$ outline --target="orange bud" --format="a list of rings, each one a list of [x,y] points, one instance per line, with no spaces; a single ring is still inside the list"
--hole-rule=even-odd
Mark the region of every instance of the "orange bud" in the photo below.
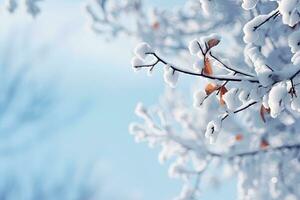
[[[243,140],[243,135],[241,134],[237,134],[236,136],[235,134],[235,139],[236,141],[240,141]]]
[[[266,113],[270,113],[270,108],[265,108],[262,104],[260,110],[260,115],[264,123],[265,121],[266,123],[265,114]]]
[[[210,63],[209,58],[205,58],[204,63],[203,73],[207,75],[212,75],[213,73],[212,67]]]
[[[263,139],[262,139],[260,144],[260,148],[263,149],[265,149],[269,147],[269,144],[267,140]]]
[[[225,105],[225,102],[223,98],[223,95],[228,91],[226,87],[225,86],[221,86],[220,89],[220,93],[219,91],[220,97],[220,103],[221,105]]]
[[[152,28],[155,30],[159,29],[160,25],[159,22],[155,22],[152,24]]]
[[[219,44],[220,40],[216,39],[210,39],[207,43],[209,49]]]
[[[218,86],[214,84],[210,83],[206,85],[208,86],[205,87],[205,91],[207,95],[211,95],[210,94],[218,89]]]

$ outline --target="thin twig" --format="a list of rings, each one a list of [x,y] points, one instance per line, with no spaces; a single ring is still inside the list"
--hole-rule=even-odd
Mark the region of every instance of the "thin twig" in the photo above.
[[[198,73],[178,68],[170,64],[164,60],[159,57],[156,53],[152,52],[149,52],[145,54],[152,55],[158,60],[155,63],[146,65],[139,65],[134,67],[137,68],[152,67],[154,66],[160,62],[164,64],[164,65],[168,65],[175,71],[194,76],[198,76],[203,77],[209,79],[223,81],[231,81],[240,82],[244,80],[246,80],[253,83],[258,83],[260,82],[256,79],[252,79],[244,77],[239,78],[237,77],[233,77],[217,76],[213,76],[206,74],[202,73],[204,72]]]

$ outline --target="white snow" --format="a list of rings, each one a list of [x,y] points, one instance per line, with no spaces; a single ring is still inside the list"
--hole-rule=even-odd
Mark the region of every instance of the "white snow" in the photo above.
[[[255,27],[257,27],[264,21],[268,18],[268,15],[258,15],[248,22],[245,25],[243,29],[244,35],[244,39],[245,43],[254,43],[258,45],[262,44],[264,41],[264,34],[263,34],[265,29],[268,25],[267,23],[260,27],[255,29]]]
[[[194,107],[200,107],[200,104],[201,106],[203,102],[206,96],[207,96],[205,92],[203,91],[198,91],[194,93],[193,99],[194,99],[193,103]]]
[[[282,21],[283,23],[288,25],[292,27],[300,21],[300,15],[299,17],[300,11],[299,13],[300,8],[300,4],[298,0],[281,0],[280,2],[279,0],[279,4],[278,8],[282,16]]]
[[[135,57],[132,58],[131,63],[132,67],[135,72],[139,71],[141,68],[136,66],[140,66],[144,64],[144,60],[140,59],[140,58],[135,56]]]
[[[280,82],[273,86],[269,94],[268,104],[270,108],[270,115],[274,118],[276,118],[284,108],[284,99],[287,95],[287,86],[285,82]]]
[[[223,98],[225,102],[228,109],[232,111],[236,109],[241,103],[238,97],[239,97],[238,93],[238,89],[237,88],[233,88],[228,91],[228,92],[223,95]]]
[[[272,70],[268,68],[265,64],[262,64],[255,68],[255,70],[257,74],[259,81],[262,85],[266,87],[267,86],[271,85],[274,81],[272,79]]]
[[[190,40],[189,46],[188,46],[190,54],[193,55],[197,55],[197,54],[200,50],[198,43],[199,42],[195,39],[191,41]]]
[[[152,52],[152,50],[149,44],[148,44],[144,42],[143,42],[139,44],[138,44],[135,49],[134,52],[136,56],[143,60],[147,57],[147,54],[146,53]]]
[[[258,1],[259,0],[243,0],[242,7],[243,9],[248,10],[253,9],[256,5]]]
[[[213,11],[215,7],[215,0],[200,0],[201,6],[203,11],[206,16],[209,16],[213,15]]]
[[[178,80],[179,74],[178,72],[174,70],[171,66],[168,65],[164,67],[164,79],[167,84],[171,87],[173,88],[175,87]]]
[[[210,144],[214,144],[216,142],[219,132],[221,128],[222,123],[221,118],[216,119],[218,120],[210,121],[207,125],[206,131],[205,133],[205,137],[209,139],[209,142]]]
[[[203,59],[201,59],[199,58],[195,63],[194,61],[193,68],[196,72],[201,72],[204,66],[204,64]]]
[[[292,53],[295,53],[300,50],[300,31],[296,31],[289,35],[288,39],[288,43],[291,49]]]

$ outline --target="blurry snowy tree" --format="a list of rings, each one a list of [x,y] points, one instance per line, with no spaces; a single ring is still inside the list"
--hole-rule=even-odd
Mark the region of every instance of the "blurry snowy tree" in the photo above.
[[[201,10],[201,5],[199,1],[191,0],[187,1],[182,8],[174,8],[174,10],[163,10],[156,8],[150,9],[149,12],[145,9],[144,2],[140,0],[124,0],[120,1],[116,0],[92,0],[87,4],[86,8],[91,20],[91,27],[96,33],[104,35],[109,38],[113,38],[120,34],[125,34],[134,37],[151,44],[153,48],[157,48],[164,52],[172,52],[177,54],[183,51],[186,51],[186,43],[188,39],[194,36],[200,35],[209,31],[222,31],[227,24],[233,24],[232,19],[239,14],[237,9],[237,13],[222,13],[214,16],[214,20],[209,20],[198,10]],[[238,5],[230,1],[222,6],[228,9],[235,9]]]
[[[141,0],[116,1],[112,0],[95,0],[86,7],[93,22],[91,27],[99,34],[107,33],[113,37],[121,32],[147,42],[137,46],[132,64],[135,71],[144,68],[151,74],[155,68],[163,67],[165,83],[174,88],[180,75],[188,75],[208,81],[202,90],[197,82],[194,86],[194,106],[190,105],[189,100],[185,102],[183,97],[175,92],[167,92],[162,103],[149,109],[138,103],[135,113],[145,121],[131,124],[130,131],[138,142],[147,141],[151,146],[158,145],[162,148],[159,158],[160,162],[168,160],[172,163],[169,169],[170,177],[181,178],[184,182],[184,187],[177,199],[198,199],[202,182],[209,177],[213,180],[221,181],[227,176],[237,175],[238,185],[238,199],[273,199],[295,200],[300,198],[300,128],[298,124],[300,120],[300,66],[300,0],[188,0],[182,8],[172,10],[154,9],[147,13]],[[176,54],[177,59],[188,60],[190,67],[180,67],[168,61],[168,53]],[[127,24],[132,16],[132,24]],[[185,43],[191,41],[186,49]]]
[[[16,11],[19,7],[24,7],[28,13],[32,15],[34,17],[41,12],[38,3],[44,0],[5,0],[6,7],[8,11],[12,13]]]
[[[52,50],[51,45],[47,44],[43,44],[38,47],[34,47],[30,46],[28,38],[33,33],[27,30],[27,34],[21,36],[15,33],[11,30],[1,48],[0,75],[1,82],[0,89],[2,91],[0,95],[0,157],[21,153],[25,151],[67,125],[68,123],[77,119],[86,111],[86,107],[80,106],[76,109],[68,113],[60,113],[58,116],[58,110],[60,110],[62,105],[61,99],[58,88],[57,80],[53,81],[50,77],[48,81],[38,80],[35,76],[37,66],[46,57],[50,55]],[[26,48],[27,52],[22,51]]]
[[[57,159],[49,163],[50,158],[46,156],[46,163],[37,163],[36,155],[44,156],[41,146],[63,130],[84,115],[89,106],[85,106],[85,99],[80,99],[79,102],[64,102],[63,97],[59,88],[59,79],[60,77],[43,67],[48,58],[52,56],[57,43],[61,43],[61,35],[59,31],[51,39],[50,35],[47,42],[37,40],[32,36],[37,36],[27,23],[25,27],[20,23],[13,23],[9,26],[4,23],[3,28],[1,31],[0,66],[0,128],[0,172],[1,176],[0,183],[0,199],[6,200],[25,199],[91,199],[94,194],[99,191],[96,182],[93,186],[89,179],[94,175],[88,174],[91,170],[91,165],[83,169],[74,168],[79,164],[67,165],[62,161],[57,167]],[[54,167],[64,170],[63,172],[50,174]]]
[[[34,168],[34,172],[24,175],[24,168],[19,171],[13,171],[3,173],[1,167],[0,171],[2,174],[0,185],[0,199],[3,200],[27,199],[36,200],[46,199],[67,200],[93,200],[105,198],[105,192],[100,188],[102,184],[99,180],[101,180],[98,171],[99,166],[94,163],[89,164],[85,166],[79,166],[78,163],[71,163],[65,164],[55,162],[52,166],[47,175],[44,174],[44,169],[38,169]]]

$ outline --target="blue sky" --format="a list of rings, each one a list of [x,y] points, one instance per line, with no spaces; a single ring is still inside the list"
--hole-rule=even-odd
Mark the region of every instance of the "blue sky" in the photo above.
[[[26,38],[28,46],[16,45],[17,53],[14,59],[24,59],[24,55],[34,55],[41,45],[46,44],[52,49],[46,58],[36,61],[33,76],[41,81],[54,79],[59,81],[53,85],[59,86],[61,95],[60,99],[62,103],[60,113],[67,112],[74,106],[81,105],[83,101],[90,109],[85,113],[79,119],[56,133],[24,153],[26,155],[7,158],[10,163],[23,163],[23,167],[30,172],[42,167],[44,162],[48,167],[51,162],[60,163],[73,161],[78,165],[84,165],[89,162],[94,161],[98,163],[102,183],[108,193],[117,193],[125,199],[162,200],[170,199],[180,192],[181,181],[169,179],[167,175],[167,166],[161,166],[157,160],[158,150],[149,149],[146,144],[136,144],[128,132],[128,124],[136,119],[133,112],[137,102],[141,101],[148,105],[155,104],[165,88],[161,75],[158,71],[153,77],[149,77],[144,74],[136,74],[131,70],[130,63],[131,53],[136,41],[126,38],[119,38],[111,43],[107,43],[102,36],[96,35],[89,30],[86,24],[86,17],[82,8],[82,1],[72,1],[50,1],[43,4],[44,9],[41,15],[34,20],[21,13],[17,13],[13,16],[9,16],[5,13],[1,13],[0,26],[5,27],[0,30],[0,40],[3,44],[8,36],[13,33],[13,40]],[[234,187],[231,182],[216,191],[205,191],[202,199],[221,199],[226,195],[226,200],[234,199]],[[171,6],[175,1],[163,1],[163,6]],[[155,0],[150,2],[159,6],[161,1]],[[44,168],[45,173],[52,169]]]

